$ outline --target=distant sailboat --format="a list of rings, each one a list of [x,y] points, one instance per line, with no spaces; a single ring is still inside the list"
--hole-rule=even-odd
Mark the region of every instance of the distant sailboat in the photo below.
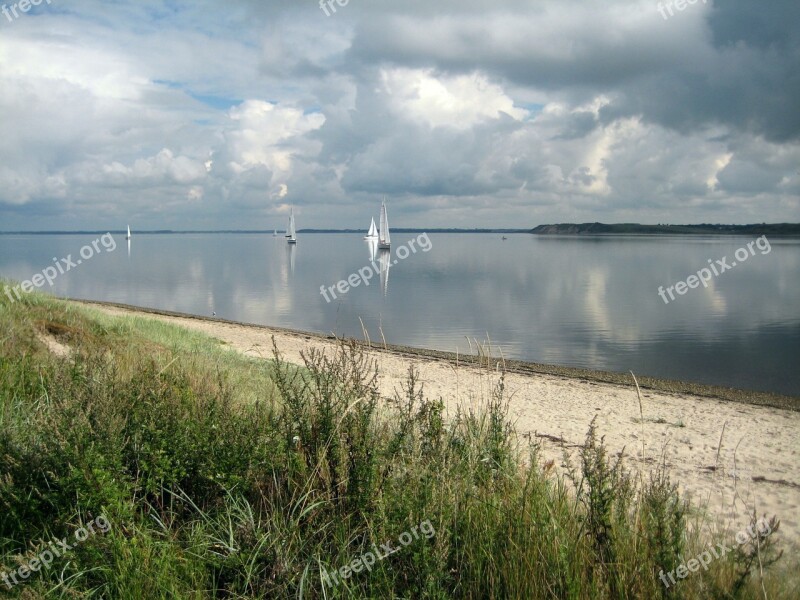
[[[277,231],[275,228],[273,231],[273,237],[277,237],[278,233],[277,235]]]
[[[371,221],[371,224],[368,232],[364,239],[367,240],[373,240],[373,239],[377,240],[379,236],[377,228],[373,217]]]
[[[293,212],[293,207],[290,213],[288,233],[287,237],[289,238],[288,241],[289,244],[296,244],[297,242],[295,226],[295,220]]]
[[[386,206],[384,197],[384,202],[382,203],[380,217],[380,224],[378,240],[379,242],[379,249],[390,249],[391,244],[388,217]]]
[[[130,227],[128,224],[127,229],[126,241],[131,239],[131,234]]]

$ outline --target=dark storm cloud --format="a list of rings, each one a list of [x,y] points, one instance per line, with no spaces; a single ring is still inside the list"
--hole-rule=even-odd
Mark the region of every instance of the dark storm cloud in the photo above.
[[[614,96],[615,102],[603,111],[607,119],[637,114],[656,123],[685,132],[707,124],[723,124],[781,141],[800,138],[800,28],[800,2],[785,0],[760,4],[744,0],[717,2],[707,10],[698,3],[664,21],[653,5],[586,2],[572,14],[563,4],[504,2],[487,14],[463,14],[413,15],[400,10],[362,22],[356,31],[350,56],[355,63],[386,63],[463,72],[481,69],[520,85],[549,90],[580,100],[600,91]]]

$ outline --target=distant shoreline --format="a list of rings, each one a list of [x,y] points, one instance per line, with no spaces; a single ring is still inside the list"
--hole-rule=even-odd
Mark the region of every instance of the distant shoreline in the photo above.
[[[529,232],[536,235],[618,235],[622,234],[651,235],[759,235],[783,236],[800,236],[800,223],[786,223],[734,225],[716,224],[674,225],[662,224],[652,225],[633,223],[607,224],[597,222],[580,224],[570,223],[540,225]]]
[[[531,234],[531,229],[483,229],[401,228],[392,227],[391,233],[469,233],[492,234]],[[140,231],[132,231],[133,237],[140,235],[158,235],[215,234],[240,234],[273,236],[273,230],[189,230],[185,231],[165,230],[144,230]],[[0,235],[100,235],[108,232],[108,230],[87,231],[0,231]],[[366,230],[360,229],[298,229],[297,234],[355,234],[364,235]],[[109,233],[124,235],[128,232],[124,230],[113,230]],[[278,237],[283,237],[285,230],[277,230]]]

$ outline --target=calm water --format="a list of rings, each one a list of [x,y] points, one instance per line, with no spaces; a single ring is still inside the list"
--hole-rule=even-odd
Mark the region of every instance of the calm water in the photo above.
[[[768,255],[754,247],[755,255],[712,280],[707,290],[699,286],[666,305],[657,292],[659,286],[671,286],[726,255],[728,265],[735,261],[734,252],[753,239],[745,237],[539,237],[526,234],[509,235],[506,241],[493,234],[431,234],[416,245],[418,251],[398,261],[396,251],[418,235],[395,233],[391,257],[383,256],[383,264],[399,262],[327,304],[319,291],[370,265],[371,248],[360,236],[347,234],[301,234],[298,245],[290,249],[282,236],[237,234],[135,235],[129,252],[123,235],[115,233],[116,249],[110,252],[100,243],[100,252],[57,278],[50,290],[57,295],[124,303],[241,321],[362,337],[361,318],[373,341],[383,334],[389,343],[463,352],[470,350],[466,338],[488,339],[508,357],[549,363],[651,375],[728,386],[800,395],[800,241],[772,239]],[[99,237],[82,235],[44,236],[0,235],[0,276],[23,281],[53,264],[53,257],[78,259],[81,247]],[[374,262],[381,272],[381,255]]]

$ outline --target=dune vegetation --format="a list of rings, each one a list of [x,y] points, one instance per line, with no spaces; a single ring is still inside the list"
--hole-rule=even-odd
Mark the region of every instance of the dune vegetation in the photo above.
[[[16,573],[17,584],[0,582],[0,595],[23,598],[499,598],[797,598],[800,594],[796,572],[781,553],[778,523],[668,587],[659,574],[673,572],[717,540],[700,532],[698,512],[685,501],[662,468],[643,478],[626,470],[624,457],[607,456],[600,432],[590,427],[577,462],[562,475],[538,458],[537,445],[517,436],[509,420],[502,374],[480,412],[465,410],[446,416],[442,402],[426,396],[412,369],[405,388],[390,399],[379,395],[376,365],[355,346],[344,342],[335,356],[309,351],[302,366],[285,363],[276,348],[272,361],[256,360],[228,350],[217,340],[147,319],[110,317],[70,303],[35,294],[12,304],[0,296],[0,575]],[[31,562],[51,545],[101,516],[111,525],[45,566]],[[358,559],[384,547],[394,548],[368,566]]]

